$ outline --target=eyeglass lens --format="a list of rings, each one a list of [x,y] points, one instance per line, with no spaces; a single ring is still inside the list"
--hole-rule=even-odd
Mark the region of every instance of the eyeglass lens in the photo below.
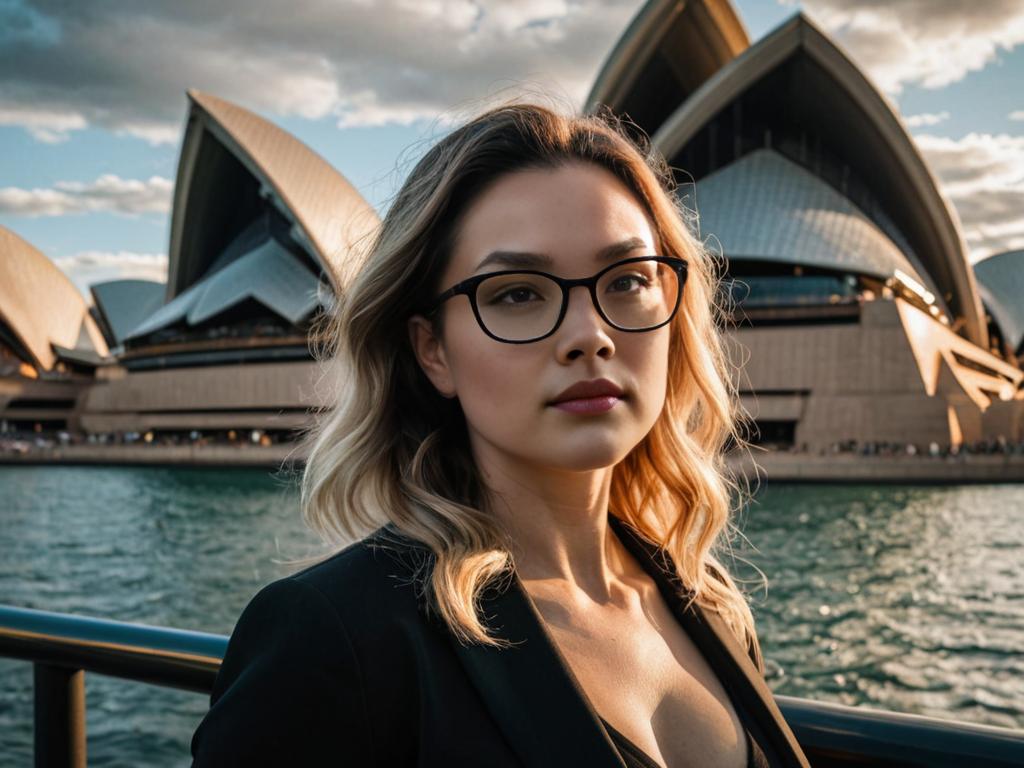
[[[522,273],[492,276],[482,281],[477,288],[476,301],[481,320],[488,331],[495,336],[511,341],[524,341],[544,336],[553,330],[558,321],[562,302],[562,290],[558,283],[541,275]],[[651,259],[624,264],[603,274],[596,284],[596,293],[600,309],[612,324],[624,330],[643,330],[661,325],[669,319],[676,305],[679,291],[678,274],[666,264]]]

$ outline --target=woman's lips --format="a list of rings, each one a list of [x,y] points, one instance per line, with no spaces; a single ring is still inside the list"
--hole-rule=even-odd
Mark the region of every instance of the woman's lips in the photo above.
[[[552,404],[554,407],[571,413],[582,414],[598,414],[608,412],[619,402],[621,398],[616,396],[600,396],[596,397],[567,400]]]

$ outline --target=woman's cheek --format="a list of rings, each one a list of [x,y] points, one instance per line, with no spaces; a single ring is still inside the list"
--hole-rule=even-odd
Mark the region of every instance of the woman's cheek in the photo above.
[[[656,421],[663,408],[667,391],[668,366],[667,361],[668,347],[667,340],[651,339],[652,343],[640,360],[635,361],[636,369],[644,374],[639,383],[637,410],[637,418],[649,429]]]
[[[463,407],[471,420],[481,429],[493,433],[514,431],[524,426],[524,422],[530,420],[529,403],[542,396],[533,392],[540,377],[523,374],[524,367],[508,357],[490,354],[481,351],[476,354],[476,361],[467,367],[465,380],[458,386]]]

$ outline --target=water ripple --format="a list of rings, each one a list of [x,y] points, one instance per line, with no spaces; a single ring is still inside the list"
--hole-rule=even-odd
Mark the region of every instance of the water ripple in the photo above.
[[[296,490],[260,471],[84,467],[0,467],[0,496],[5,500],[0,526],[0,602],[32,608],[86,614],[99,617],[229,634],[242,608],[260,586],[288,572],[272,560],[312,554],[317,541],[299,523]],[[205,696],[88,674],[86,687],[89,766],[188,766],[190,737],[209,703]],[[29,664],[0,659],[0,752],[9,765],[32,764],[32,672]]]
[[[783,673],[768,678],[775,692],[1024,729],[1024,661],[1024,571],[1020,567],[1020,550],[1024,545],[1024,523],[1017,512],[1024,507],[1024,486],[898,487],[769,485],[741,514],[747,545],[735,545],[736,555],[761,569],[770,581],[767,596],[751,589],[753,608],[765,656]],[[739,559],[734,568],[748,584],[756,573]]]
[[[1024,729],[1024,572],[1019,563],[1024,543],[1024,486],[976,486],[947,488],[771,485],[740,513],[739,524],[750,545],[734,543],[737,579],[749,585],[772,690],[779,693]],[[146,468],[0,468],[0,496],[6,500],[0,524],[0,601],[22,606],[229,634],[242,608],[260,586],[288,572],[273,560],[311,554],[318,545],[300,525],[296,490],[259,471]],[[208,705],[205,696],[90,675],[86,683],[90,766],[187,766],[191,735]],[[14,765],[31,764],[32,677],[30,664],[0,659],[0,753]],[[757,587],[757,574],[742,558],[763,570],[769,579],[767,593]]]

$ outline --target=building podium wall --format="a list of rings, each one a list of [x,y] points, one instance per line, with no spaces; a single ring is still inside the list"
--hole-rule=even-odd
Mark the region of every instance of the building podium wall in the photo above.
[[[935,396],[929,396],[895,301],[881,299],[862,303],[859,323],[774,326],[733,329],[730,333],[730,358],[735,366],[741,366],[738,383],[747,410],[756,421],[795,421],[793,444],[815,450],[843,441],[913,443],[925,449],[932,441],[944,446],[958,440],[952,439],[947,408],[954,409],[963,441],[970,442],[1002,434],[1007,440],[1018,439],[1024,403],[994,401],[985,414],[964,392],[944,362],[941,366]]]
[[[291,429],[309,422],[312,417],[310,410],[321,408],[324,404],[315,394],[316,382],[321,370],[319,363],[311,362],[254,363],[132,372],[116,369],[109,372],[88,391],[79,418],[83,429],[93,433],[135,431],[143,432],[149,429]]]

